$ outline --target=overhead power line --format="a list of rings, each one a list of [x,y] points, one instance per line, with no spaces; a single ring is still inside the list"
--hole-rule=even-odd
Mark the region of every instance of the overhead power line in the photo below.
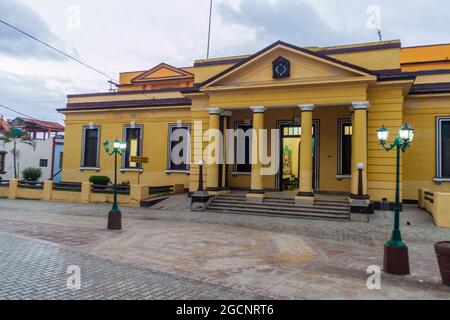
[[[76,62],[81,64],[86,67],[106,77],[109,79],[115,80],[117,83],[117,80],[107,74],[103,72],[72,56],[39,39],[28,33],[8,23],[1,19],[0,18],[0,23],[1,23],[7,26],[28,37],[55,51]]]
[[[8,110],[18,114],[26,117],[29,118],[36,120],[39,120],[33,117],[16,110],[12,108],[6,106],[2,104],[0,104],[0,108],[1,107]]]

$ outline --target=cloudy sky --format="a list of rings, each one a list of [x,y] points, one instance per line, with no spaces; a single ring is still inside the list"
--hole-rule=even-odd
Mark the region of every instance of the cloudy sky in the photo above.
[[[78,58],[116,79],[120,71],[143,70],[162,62],[182,67],[192,65],[194,59],[205,58],[209,7],[209,0],[57,0],[0,0],[0,19],[5,21]],[[446,0],[214,0],[211,51],[211,57],[252,53],[277,40],[283,40],[301,46],[324,46],[373,41],[377,40],[376,30],[368,27],[379,21],[385,40],[401,39],[404,46],[450,42],[448,23],[450,3]],[[35,117],[60,122],[63,117],[54,110],[64,106],[66,94],[106,91],[108,87],[106,78],[52,51],[0,23],[0,103]],[[0,113],[9,118],[16,117],[15,113],[0,108]],[[372,19],[378,11],[380,19]]]

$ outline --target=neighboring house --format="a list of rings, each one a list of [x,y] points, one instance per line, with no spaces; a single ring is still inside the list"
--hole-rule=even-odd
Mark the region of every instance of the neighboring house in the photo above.
[[[399,40],[321,48],[317,47],[303,48],[279,41],[252,55],[234,57],[198,60],[191,67],[181,68],[161,64],[149,70],[121,73],[118,92],[69,95],[67,107],[59,110],[66,118],[65,138],[71,148],[66,150],[63,168],[63,181],[87,181],[91,175],[103,174],[113,177],[114,161],[103,151],[102,142],[118,138],[127,142],[127,149],[122,159],[119,181],[137,182],[137,173],[141,172],[140,182],[151,185],[183,184],[192,191],[197,191],[199,175],[198,156],[202,154],[202,143],[195,143],[209,127],[223,131],[227,128],[250,128],[281,129],[280,154],[284,153],[282,164],[276,173],[262,177],[258,165],[249,164],[251,143],[246,143],[245,154],[234,154],[235,158],[245,158],[245,164],[210,164],[204,167],[204,180],[208,191],[215,193],[231,189],[244,189],[260,195],[267,190],[280,191],[298,188],[300,196],[313,198],[315,193],[345,193],[358,200],[358,163],[364,163],[363,186],[364,199],[369,198],[377,204],[385,198],[392,203],[395,198],[395,153],[386,153],[377,143],[376,130],[384,124],[391,130],[390,142],[406,121],[415,129],[415,139],[402,161],[402,196],[404,200],[418,200],[418,188],[450,192],[450,64],[450,45],[402,48]],[[171,150],[184,140],[191,143],[192,160],[187,163],[175,163],[171,157]],[[186,139],[170,140],[168,135],[176,129],[186,130]],[[149,156],[150,162],[141,166],[130,161],[130,156]],[[199,121],[203,127],[195,127]],[[193,137],[188,140],[188,131]]]
[[[64,132],[64,126],[57,123],[24,118],[17,118],[9,122],[9,127],[16,127],[27,131],[35,142],[35,148],[30,145],[19,143],[17,145],[17,171],[22,179],[21,172],[27,167],[41,168],[43,174],[41,180],[51,179],[53,175],[59,171],[54,172],[55,167],[54,162],[59,160],[60,155],[54,152],[63,152],[63,142],[64,137],[58,134]],[[14,168],[13,143],[3,144],[4,156],[4,173],[0,176],[6,180],[14,179]]]
[[[64,136],[62,135],[58,135],[53,138],[53,149],[52,164],[52,168],[51,177],[52,175],[54,181],[57,182],[61,182],[62,171],[62,167],[64,151]]]
[[[6,153],[5,146],[3,141],[0,141],[0,177],[3,178],[5,173],[5,165]],[[8,131],[9,129],[9,125],[8,121],[3,118],[3,116],[0,116],[0,137],[4,135],[4,133]]]

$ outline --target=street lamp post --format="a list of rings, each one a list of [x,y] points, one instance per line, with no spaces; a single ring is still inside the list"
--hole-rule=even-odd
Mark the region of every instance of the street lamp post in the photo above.
[[[204,165],[202,160],[200,160],[198,166],[199,164],[199,181],[198,190],[199,192],[203,192],[204,191],[203,182],[203,165]]]
[[[399,135],[397,136],[392,144],[388,145],[387,140],[389,136],[389,130],[383,126],[377,130],[377,135],[380,145],[387,151],[393,150],[395,148],[397,153],[396,158],[396,186],[394,226],[391,238],[391,240],[386,243],[384,249],[384,271],[390,274],[401,275],[410,274],[408,252],[408,248],[402,240],[400,229],[400,162],[401,152],[405,153],[412,142],[414,137],[414,130],[406,123],[399,131]]]
[[[110,155],[114,155],[114,197],[113,206],[111,210],[108,215],[108,230],[121,230],[121,212],[118,206],[117,187],[117,158],[122,155],[126,148],[126,143],[120,141],[117,139],[112,143],[108,140],[103,143],[104,150]]]

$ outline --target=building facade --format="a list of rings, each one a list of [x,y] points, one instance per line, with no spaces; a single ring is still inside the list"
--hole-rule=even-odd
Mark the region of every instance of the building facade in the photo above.
[[[55,162],[60,160],[55,158],[60,156],[60,154],[55,155],[55,151],[63,152],[64,136],[57,134],[64,132],[64,126],[57,123],[26,118],[17,118],[8,122],[7,132],[11,127],[19,128],[27,132],[34,144],[34,146],[22,143],[17,143],[16,150],[16,171],[21,179],[21,172],[27,168],[40,168],[42,171],[41,181],[52,179]],[[0,140],[0,176],[5,180],[15,179],[14,160],[13,152],[14,148],[13,143],[6,143]]]
[[[415,140],[401,162],[401,190],[403,200],[417,200],[418,188],[450,192],[450,111],[450,45],[402,48],[399,40],[322,48],[317,47],[303,48],[279,41],[252,55],[195,61],[193,66],[180,69],[163,63],[149,70],[121,73],[118,92],[69,95],[66,108],[58,110],[66,116],[65,141],[72,147],[66,149],[61,180],[73,182],[87,181],[91,175],[113,175],[113,161],[102,149],[102,141],[118,138],[127,143],[119,174],[119,181],[141,182],[152,186],[182,184],[193,193],[198,188],[200,160],[205,160],[204,177],[207,190],[213,194],[235,189],[248,191],[250,196],[261,197],[265,191],[298,191],[297,199],[307,201],[319,193],[358,194],[358,165],[362,165],[362,183],[364,198],[377,204],[383,200],[395,201],[395,154],[387,153],[378,144],[376,130],[383,125],[391,130],[391,138],[406,121],[415,129]],[[273,155],[276,147],[278,165],[274,171],[265,170],[269,165],[254,155],[264,140],[257,133],[260,129],[277,130],[278,136],[267,135],[267,153]],[[227,129],[253,130],[247,140],[244,136],[244,148],[235,148],[231,156],[223,151],[236,142],[236,137],[226,137]],[[174,162],[172,150],[182,143],[189,145],[189,154],[184,153],[185,163]],[[224,146],[219,152],[225,161],[207,161],[219,155],[206,152],[210,145],[218,146],[220,139]],[[149,164],[132,163],[131,156],[149,157]],[[223,138],[213,138],[207,129],[215,129],[223,134]],[[172,133],[183,129],[187,133],[174,139]]]

